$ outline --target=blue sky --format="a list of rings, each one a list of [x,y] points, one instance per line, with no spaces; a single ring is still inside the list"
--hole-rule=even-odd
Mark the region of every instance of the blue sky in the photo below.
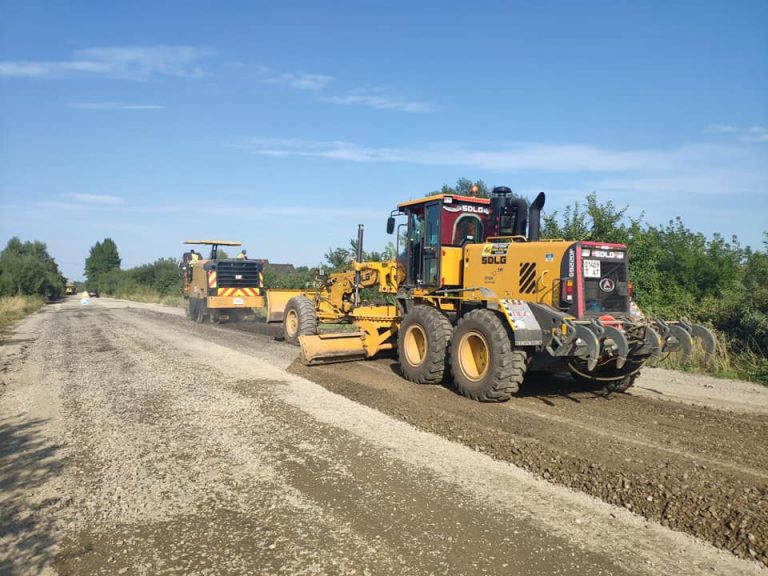
[[[80,279],[90,246],[108,236],[116,241],[126,268],[181,253],[183,239],[210,237],[243,241],[251,257],[309,265],[319,264],[328,248],[347,245],[359,222],[366,224],[366,247],[381,248],[387,240],[384,223],[394,205],[465,177],[511,188],[530,197],[542,189],[548,196],[545,211],[560,210],[591,192],[659,225],[679,215],[694,232],[736,234],[742,243],[761,248],[768,217],[768,1],[583,2],[292,1],[254,2],[34,2],[0,2],[0,242],[14,236],[45,241],[66,276]]]

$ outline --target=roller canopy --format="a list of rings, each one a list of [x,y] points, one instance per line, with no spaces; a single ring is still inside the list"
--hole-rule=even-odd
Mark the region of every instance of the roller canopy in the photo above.
[[[241,242],[235,241],[213,240],[189,240],[184,242],[184,244],[205,245],[233,246],[238,246],[242,245]]]

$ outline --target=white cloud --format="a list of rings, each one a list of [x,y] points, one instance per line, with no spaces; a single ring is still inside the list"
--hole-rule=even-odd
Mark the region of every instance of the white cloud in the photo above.
[[[165,106],[153,104],[132,104],[116,102],[81,102],[69,105],[74,108],[86,110],[155,110],[164,109]]]
[[[259,155],[274,157],[302,157],[368,163],[398,163],[470,169],[474,173],[481,171],[518,175],[527,173],[527,180],[558,182],[557,186],[572,190],[605,192],[625,199],[638,198],[664,205],[675,199],[679,202],[695,202],[702,198],[723,197],[760,197],[768,187],[768,168],[759,149],[745,144],[735,145],[698,144],[666,149],[610,149],[584,144],[520,143],[499,144],[493,148],[462,143],[439,143],[416,148],[366,147],[343,141],[316,141],[255,138],[239,142],[235,146]]]
[[[460,144],[444,143],[418,148],[380,148],[362,147],[350,142],[338,141],[317,141],[255,138],[239,142],[233,145],[258,154],[277,157],[301,156],[367,162],[399,162],[430,165],[457,165],[490,170],[526,170],[608,172],[646,169],[653,166],[662,167],[669,162],[668,154],[661,151],[649,150],[610,150],[583,144],[550,144],[522,143],[502,144],[493,149],[479,149]]]
[[[705,133],[712,134],[726,134],[735,136],[739,140],[745,142],[757,143],[762,142],[768,142],[768,128],[763,126],[738,127],[738,126],[723,124],[714,124],[706,127]]]
[[[78,193],[65,194],[64,197],[74,200],[80,203],[103,205],[119,205],[124,203],[124,198],[116,196]]]
[[[123,46],[121,47],[99,47],[75,51],[70,59],[59,61],[0,61],[0,77],[51,78],[65,78],[77,74],[90,74],[128,80],[146,80],[155,76],[167,76],[197,78],[205,74],[198,62],[212,54],[207,48],[184,46]]]
[[[383,110],[395,110],[409,112],[431,112],[434,108],[430,102],[423,101],[409,100],[392,96],[385,93],[379,89],[374,90],[356,90],[342,96],[337,95],[331,96],[326,96],[319,99],[323,101],[341,105],[363,105],[371,108]]]
[[[257,71],[257,75],[260,81],[264,83],[281,86],[286,86],[295,89],[301,90],[318,91],[324,89],[334,81],[333,77],[329,75],[313,73],[293,72],[277,72],[265,67],[260,67]]]
[[[318,101],[342,105],[361,105],[380,110],[395,110],[409,112],[428,112],[434,109],[431,102],[410,100],[388,94],[381,88],[366,89],[366,88],[353,89],[344,94],[329,94],[325,91],[337,80],[333,76],[325,74],[298,72],[278,72],[266,67],[259,67],[256,71],[257,77],[262,83],[288,87],[294,89],[315,92]]]

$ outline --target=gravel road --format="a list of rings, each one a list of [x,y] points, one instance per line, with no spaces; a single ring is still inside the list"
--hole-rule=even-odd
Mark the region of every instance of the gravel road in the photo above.
[[[565,381],[540,377],[527,382],[521,396],[501,406],[473,403],[440,386],[417,386],[401,380],[394,358],[308,368],[296,362],[297,350],[251,328],[189,324],[180,310],[102,298],[85,307],[70,298],[24,320],[0,347],[0,574],[360,574],[426,575],[431,574],[768,574],[768,395],[763,387],[648,370],[632,395],[573,389]]]

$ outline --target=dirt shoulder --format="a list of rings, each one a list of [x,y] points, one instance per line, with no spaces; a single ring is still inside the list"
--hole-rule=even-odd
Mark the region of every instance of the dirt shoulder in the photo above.
[[[735,412],[768,415],[768,386],[742,381],[716,378],[705,375],[692,374],[657,368],[644,369],[635,386],[630,390],[630,394],[647,398],[671,401]]]

